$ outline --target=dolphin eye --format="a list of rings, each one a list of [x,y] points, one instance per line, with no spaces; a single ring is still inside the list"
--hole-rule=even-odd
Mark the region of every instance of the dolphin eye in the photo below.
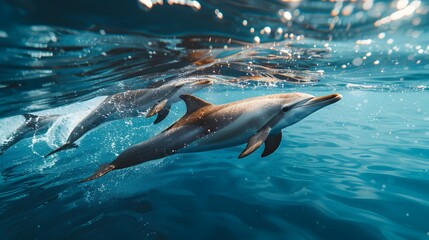
[[[289,111],[292,107],[290,106],[284,106],[286,107],[282,107],[282,111],[285,112]]]

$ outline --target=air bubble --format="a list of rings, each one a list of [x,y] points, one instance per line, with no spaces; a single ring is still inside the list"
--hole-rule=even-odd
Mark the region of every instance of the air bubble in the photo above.
[[[286,20],[288,21],[292,19],[292,14],[290,12],[286,11],[284,12],[282,17]]]
[[[261,43],[260,42],[260,37],[259,36],[255,36],[254,38],[254,42],[257,44]]]
[[[223,13],[218,10],[220,9],[215,9],[215,15],[216,15],[218,19],[223,19]]]
[[[358,66],[362,65],[363,61],[361,58],[355,58],[352,62],[352,63],[354,66]]]

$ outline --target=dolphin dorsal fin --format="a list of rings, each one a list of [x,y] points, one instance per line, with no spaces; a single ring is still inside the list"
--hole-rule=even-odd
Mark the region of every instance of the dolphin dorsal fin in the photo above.
[[[23,114],[23,115],[27,121],[33,119],[33,118],[37,118],[38,116],[31,114]]]
[[[187,109],[186,115],[190,114],[203,107],[207,106],[212,105],[212,104],[201,99],[192,95],[188,94],[184,94],[179,96],[181,97],[179,98],[183,99],[186,105]]]

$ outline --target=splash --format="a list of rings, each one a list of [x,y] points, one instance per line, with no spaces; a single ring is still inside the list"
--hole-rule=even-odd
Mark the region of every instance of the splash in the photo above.
[[[191,7],[193,9],[197,11],[201,9],[201,5],[198,1],[194,0],[167,0],[168,5],[178,5]],[[149,10],[153,8],[156,5],[164,5],[164,1],[162,0],[139,0],[139,2],[141,5],[145,10]]]

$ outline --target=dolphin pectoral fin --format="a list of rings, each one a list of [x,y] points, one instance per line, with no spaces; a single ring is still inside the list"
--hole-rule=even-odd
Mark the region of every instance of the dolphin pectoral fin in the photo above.
[[[168,100],[169,99],[164,99],[160,101],[159,101],[154,105],[146,116],[146,118],[152,117],[154,115],[158,113],[165,107]]]
[[[158,114],[156,120],[155,119],[154,124],[156,124],[164,120],[168,115],[170,111],[170,105],[168,105],[162,109]]]
[[[97,171],[92,175],[91,176],[81,180],[77,183],[80,183],[90,181],[100,177],[115,169],[116,167],[115,165],[109,164],[102,164]]]
[[[249,138],[248,143],[246,147],[243,151],[239,156],[238,158],[242,158],[247,156],[252,153],[260,147],[264,142],[267,138],[270,132],[271,128],[267,126],[257,132],[256,134]]]
[[[52,151],[43,157],[46,158],[51,155],[63,150],[74,148],[78,148],[79,146],[77,144],[73,143],[67,143],[69,144],[64,144],[64,145]]]
[[[281,142],[282,138],[282,134],[281,132],[277,133],[277,134],[269,136],[268,137],[265,141],[265,147],[261,157],[265,157],[273,153],[279,146]]]

